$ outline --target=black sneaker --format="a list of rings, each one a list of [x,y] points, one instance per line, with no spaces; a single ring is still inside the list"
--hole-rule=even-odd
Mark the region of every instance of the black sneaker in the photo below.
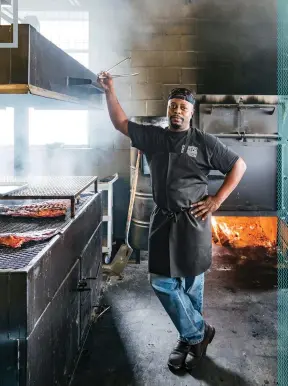
[[[195,345],[191,345],[185,361],[185,366],[187,370],[191,370],[197,366],[202,357],[206,355],[207,347],[212,341],[215,335],[215,328],[211,326],[205,322],[205,332],[203,341]]]
[[[189,343],[182,341],[179,339],[175,347],[172,351],[169,357],[168,362],[168,367],[173,370],[178,370],[184,367],[186,357],[189,351],[191,346]]]

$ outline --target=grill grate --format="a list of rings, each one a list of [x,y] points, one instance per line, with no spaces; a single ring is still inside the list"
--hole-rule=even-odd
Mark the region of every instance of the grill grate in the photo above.
[[[24,199],[71,199],[71,217],[74,217],[75,213],[75,198],[78,196],[90,186],[94,183],[95,185],[95,192],[97,192],[97,177],[87,176],[74,176],[56,177],[29,177],[27,180],[28,186],[20,190],[4,196],[1,196],[0,199],[9,199],[13,200]],[[0,183],[10,182],[8,183],[19,182],[19,179],[12,177],[1,178]]]
[[[46,241],[48,240],[39,242],[29,245],[24,246],[18,250],[13,250],[10,248],[0,247],[0,269],[2,270],[7,269],[12,270],[16,270],[25,268],[30,262],[33,259],[39,254],[44,247],[48,244],[50,240]]]
[[[16,270],[25,268],[44,248],[51,240],[45,240],[43,241],[31,242],[26,244],[18,249],[14,249],[7,247],[0,247],[0,270],[5,269],[9,269]],[[0,217],[0,233],[10,232],[8,233],[17,232],[24,232],[37,230],[54,229],[60,229],[66,226],[71,220],[68,212],[65,218],[61,217],[57,218],[43,219],[40,218],[36,219],[22,218]],[[81,210],[81,209],[91,197],[91,194],[83,197],[81,196],[79,204],[77,207],[77,211]]]
[[[22,189],[7,196],[4,198],[24,197],[28,196],[32,198],[37,198],[34,196],[43,196],[40,198],[46,197],[57,196],[57,198],[66,198],[75,197],[92,184],[97,180],[97,177],[85,176],[78,176],[76,177],[70,176],[66,177],[35,177],[27,179],[28,185],[27,187]],[[0,182],[17,182],[17,179],[10,177],[2,178]]]

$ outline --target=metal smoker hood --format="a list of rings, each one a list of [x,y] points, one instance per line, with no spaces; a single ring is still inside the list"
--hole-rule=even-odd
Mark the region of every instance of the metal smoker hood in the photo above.
[[[49,104],[50,107],[54,100],[57,106],[64,104],[69,105],[72,103],[82,105],[88,105],[94,108],[102,108],[103,98],[103,90],[92,83],[97,81],[97,76],[43,36],[30,25],[26,24],[19,24],[19,41],[18,48],[5,48],[1,49],[0,58],[0,105],[8,106],[17,103],[33,106]],[[13,36],[13,28],[10,26],[0,26],[0,42],[12,42]],[[78,78],[77,85],[69,86],[69,78]],[[86,79],[86,85],[79,85],[82,79]],[[89,80],[92,84],[88,84]]]

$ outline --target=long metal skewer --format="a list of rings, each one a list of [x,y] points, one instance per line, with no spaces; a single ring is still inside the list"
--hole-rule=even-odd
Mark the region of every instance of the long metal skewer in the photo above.
[[[105,71],[105,72],[109,72],[110,71],[123,62],[127,60],[131,59],[131,57],[128,57],[124,59],[120,61],[120,62],[116,64],[112,67]]]

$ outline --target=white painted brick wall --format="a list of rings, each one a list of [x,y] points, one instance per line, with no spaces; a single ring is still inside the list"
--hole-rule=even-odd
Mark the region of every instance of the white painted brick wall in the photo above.
[[[133,115],[138,116],[142,115],[155,116],[166,115],[167,97],[169,92],[173,87],[184,86],[189,86],[193,91],[197,92],[197,84],[201,82],[201,74],[200,67],[204,60],[202,54],[198,51],[197,38],[197,30],[198,20],[194,17],[195,5],[182,3],[181,5],[176,1],[175,5],[170,3],[167,7],[150,19],[151,30],[157,31],[133,46],[131,54],[131,72],[140,72],[139,76],[129,80],[131,84],[131,102],[125,103],[125,110],[129,116]]]

